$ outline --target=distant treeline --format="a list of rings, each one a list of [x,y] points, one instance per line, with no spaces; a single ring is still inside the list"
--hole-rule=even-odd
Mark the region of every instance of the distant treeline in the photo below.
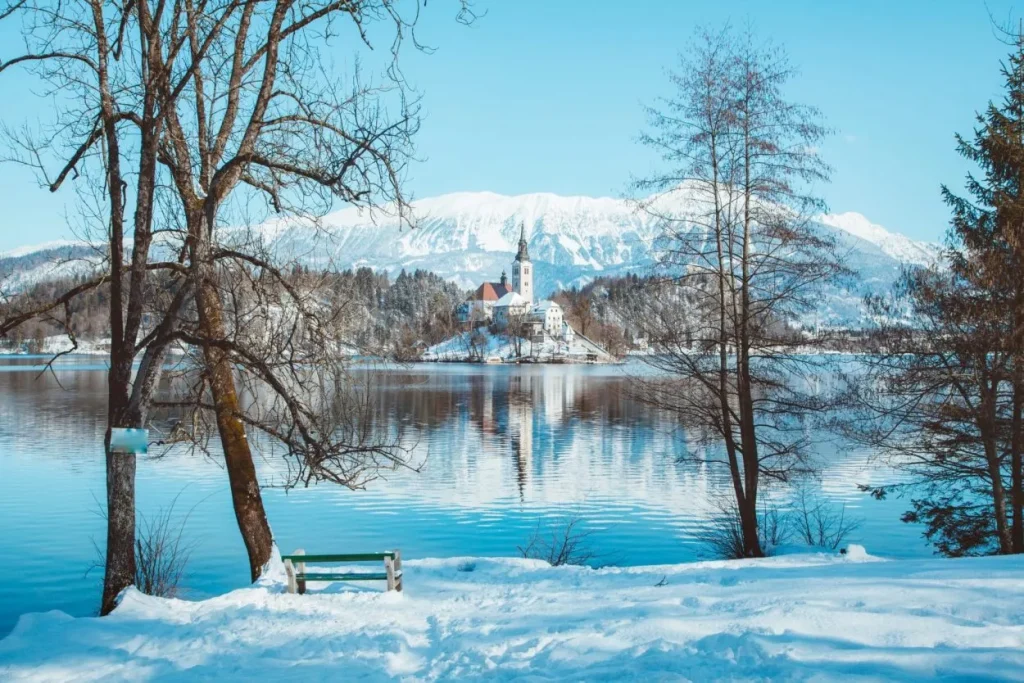
[[[295,280],[315,281],[350,301],[351,344],[361,350],[407,360],[416,358],[423,349],[456,334],[461,328],[455,309],[470,293],[426,269],[402,270],[393,280],[387,273],[366,267],[335,272],[316,271],[297,265],[290,270],[289,277]],[[589,338],[615,356],[648,349],[649,333],[645,324],[654,305],[681,294],[661,277],[629,274],[599,277],[584,286],[557,290],[549,297],[562,307],[565,319],[576,332]],[[109,288],[105,285],[82,294],[70,302],[71,330],[81,340],[96,340],[109,337]],[[55,309],[50,319],[29,322],[13,331],[8,339],[0,343],[32,352],[39,351],[44,337],[65,334],[63,309]],[[7,302],[5,308],[28,308],[35,302],[51,301],[62,292],[85,281],[85,276],[42,282]],[[852,331],[844,336],[850,349],[859,346],[857,333]],[[685,310],[689,302],[680,302]]]
[[[454,334],[459,329],[454,308],[468,295],[463,290],[433,273],[420,269],[410,272],[403,270],[392,280],[387,273],[374,271],[366,267],[338,272],[318,272],[296,265],[288,275],[293,281],[317,281],[317,286],[329,288],[348,302],[352,346],[369,353],[379,353],[402,359],[413,358],[423,347],[437,343]],[[99,340],[110,336],[109,313],[109,286],[102,285],[76,297],[70,302],[70,330],[79,340]],[[34,352],[41,350],[43,337],[66,334],[64,308],[56,308],[49,317],[29,322],[13,330],[8,339],[0,341],[4,346]],[[86,281],[85,277],[57,279],[37,284],[1,305],[4,313],[13,310],[25,310],[54,299],[62,293]]]
[[[623,276],[598,277],[584,286],[558,290],[550,297],[563,308],[566,321],[579,333],[593,340],[617,356],[632,350],[647,351],[651,342],[651,324],[655,319],[663,323],[662,309],[671,308],[680,335],[693,345],[697,341],[696,327],[702,315],[698,301],[690,297],[664,275],[642,275],[628,273]],[[863,349],[864,345],[861,332],[855,330],[837,331],[831,329],[827,346],[839,350]],[[787,338],[797,341],[802,337],[814,335],[815,331],[794,325],[791,321],[770,320],[777,338]]]

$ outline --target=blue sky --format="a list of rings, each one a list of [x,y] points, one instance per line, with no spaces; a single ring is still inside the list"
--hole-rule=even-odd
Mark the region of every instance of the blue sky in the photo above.
[[[656,160],[634,141],[645,123],[641,105],[669,92],[664,74],[699,25],[752,24],[760,35],[784,46],[800,72],[789,90],[793,98],[820,108],[837,134],[821,147],[824,158],[835,168],[832,183],[821,189],[831,211],[858,211],[888,228],[921,239],[941,239],[949,216],[938,195],[941,182],[959,186],[968,167],[954,152],[953,132],[970,133],[975,112],[1000,93],[999,63],[1008,49],[995,36],[988,15],[1001,20],[1020,15],[1009,0],[862,0],[857,2],[656,0],[615,1],[477,0],[486,15],[468,29],[452,21],[453,2],[431,1],[419,37],[438,49],[432,54],[406,53],[403,71],[422,92],[425,118],[418,141],[420,161],[412,167],[408,186],[419,197],[463,190],[488,190],[510,194],[528,192],[618,196],[627,191],[630,175],[649,172]],[[38,189],[24,169],[3,165],[0,169],[0,206],[4,206],[0,249],[69,236],[65,218],[71,202]],[[45,106],[27,95],[26,79],[0,75],[0,119],[12,125],[45,116]],[[348,57],[346,46],[332,48],[338,62]],[[0,45],[11,35],[0,28]]]

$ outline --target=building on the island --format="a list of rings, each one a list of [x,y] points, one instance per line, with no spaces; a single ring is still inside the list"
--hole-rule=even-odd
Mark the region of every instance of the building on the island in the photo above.
[[[525,232],[525,225],[521,225],[521,229],[517,252],[512,265],[512,277],[511,285],[504,271],[499,282],[486,282],[480,285],[468,299],[458,306],[456,313],[459,320],[463,323],[478,325],[492,322],[499,325],[508,325],[509,310],[505,310],[503,320],[498,319],[496,310],[500,301],[515,292],[525,303],[527,313],[534,300],[533,266],[530,260]],[[513,306],[515,316],[524,312],[517,310],[522,307],[522,302],[518,302]]]
[[[544,332],[553,337],[558,337],[562,335],[563,321],[563,312],[560,305],[553,301],[548,300],[539,302],[531,311],[531,318],[541,324]]]
[[[459,320],[464,323],[477,323],[482,324],[492,321],[494,314],[493,308],[501,298],[514,291],[508,280],[506,273],[502,272],[499,282],[486,282],[480,285],[467,300],[460,304],[456,311]]]
[[[513,321],[518,321],[527,322],[531,308],[530,303],[527,299],[516,292],[510,292],[502,297],[493,307],[493,323],[500,328],[506,328]]]
[[[525,226],[521,226],[517,252],[513,260],[511,282],[503,272],[500,281],[482,283],[457,310],[459,320],[473,328],[489,324],[495,328],[531,342],[531,352],[546,353],[589,360],[606,353],[589,340],[577,334],[565,319],[564,311],[558,303],[548,300],[534,302],[533,264],[530,259],[525,232]]]

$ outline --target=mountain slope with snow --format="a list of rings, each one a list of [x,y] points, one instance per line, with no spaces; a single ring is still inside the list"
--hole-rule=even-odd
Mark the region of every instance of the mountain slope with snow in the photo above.
[[[0,296],[10,295],[29,289],[37,284],[60,279],[87,275],[93,272],[102,261],[102,253],[95,247],[84,242],[60,240],[36,245],[25,246],[4,252],[0,252]]]
[[[461,192],[416,201],[413,205],[414,229],[397,217],[350,208],[331,213],[316,224],[294,220],[275,220],[257,228],[263,240],[284,258],[295,258],[311,267],[355,268],[365,266],[395,274],[401,270],[428,269],[466,288],[497,279],[510,268],[523,224],[535,270],[535,289],[542,297],[561,287],[584,284],[595,277],[650,272],[656,261],[656,241],[664,228],[657,219],[636,210],[629,201],[611,198],[571,197],[543,193],[509,196],[488,192]],[[847,264],[859,273],[852,288],[825,291],[815,322],[852,325],[863,317],[863,295],[887,291],[905,266],[927,264],[938,258],[939,248],[889,231],[855,212],[821,216],[821,229],[835,236]],[[47,244],[47,250],[17,249],[17,256],[0,253],[0,274],[23,286],[50,276],[39,256],[54,250]],[[691,200],[683,192],[670,209],[683,214]]]
[[[558,288],[583,284],[597,276],[649,272],[657,259],[655,242],[664,230],[659,220],[636,210],[629,201],[609,198],[567,197],[546,193],[509,196],[486,192],[463,192],[414,202],[415,229],[411,229],[392,218],[372,217],[350,208],[327,215],[318,226],[295,224],[274,227],[272,241],[277,249],[316,266],[368,267],[396,274],[401,269],[427,268],[468,288],[487,280],[497,280],[502,271],[510,268],[521,226],[525,226],[530,255],[535,265],[535,289],[542,296]],[[924,265],[935,261],[940,253],[936,244],[918,242],[887,230],[854,212],[820,217],[821,230],[834,236],[846,263],[859,273],[852,287],[845,289],[832,288],[824,294],[817,322],[852,325],[863,317],[863,295],[887,291],[906,265]],[[676,214],[686,213],[686,197],[677,200]]]

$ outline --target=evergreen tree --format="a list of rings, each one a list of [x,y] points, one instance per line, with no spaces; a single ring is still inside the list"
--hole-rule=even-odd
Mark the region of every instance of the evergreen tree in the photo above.
[[[956,136],[958,153],[977,165],[979,172],[967,175],[966,198],[943,186],[942,193],[952,213],[944,264],[906,273],[894,301],[877,298],[870,303],[880,323],[874,338],[880,353],[868,358],[867,376],[859,379],[856,405],[863,411],[848,425],[850,433],[890,454],[894,466],[912,476],[902,484],[873,489],[879,498],[894,488],[912,492],[911,505],[903,520],[925,524],[925,535],[945,556],[1024,553],[1024,531],[1021,460],[1024,351],[1024,197],[1020,194],[1024,167],[1024,40],[1017,36],[1014,51],[1003,69],[1006,94],[1001,104],[991,104],[979,116],[972,139]],[[910,319],[904,314],[903,301],[910,303]]]
[[[1007,334],[1001,340],[1009,357],[1008,376],[1000,378],[1000,386],[1011,398],[1010,415],[1002,430],[1009,435],[1003,450],[1009,451],[1012,519],[1012,552],[1024,552],[1024,485],[1022,473],[1022,410],[1024,406],[1024,195],[1021,190],[1024,183],[1024,34],[1013,35],[1014,49],[1002,69],[1006,93],[1001,104],[990,103],[984,113],[978,115],[978,124],[972,141],[957,135],[958,152],[979,166],[981,173],[968,175],[967,188],[970,198],[960,197],[944,186],[943,194],[953,213],[950,240],[955,248],[951,252],[951,266],[954,273],[982,289],[987,294],[977,306],[980,316],[985,305],[995,307],[995,314],[1007,318]]]

